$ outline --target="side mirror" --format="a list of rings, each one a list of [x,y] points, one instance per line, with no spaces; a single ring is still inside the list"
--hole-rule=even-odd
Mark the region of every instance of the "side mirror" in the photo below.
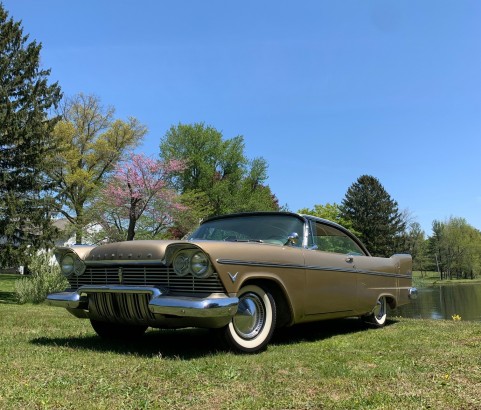
[[[298,233],[294,232],[290,234],[287,239],[287,244],[292,246],[296,245],[299,239],[299,237]]]

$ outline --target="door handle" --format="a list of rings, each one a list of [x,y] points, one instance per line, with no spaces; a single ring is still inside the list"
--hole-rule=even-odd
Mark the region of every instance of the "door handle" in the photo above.
[[[353,257],[351,256],[349,256],[345,258],[345,261],[348,263],[352,263],[353,261]]]

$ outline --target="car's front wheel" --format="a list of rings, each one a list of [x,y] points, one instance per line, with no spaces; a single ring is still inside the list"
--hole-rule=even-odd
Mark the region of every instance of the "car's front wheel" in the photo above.
[[[378,300],[371,314],[368,316],[366,321],[370,324],[376,327],[381,327],[385,325],[387,317],[387,301],[386,297],[382,296]]]
[[[225,338],[229,345],[235,350],[248,353],[254,353],[262,350],[266,348],[273,334],[276,323],[276,306],[274,298],[268,291],[257,285],[249,285],[244,287],[240,290],[238,295],[239,299],[238,311],[227,326],[222,329]]]
[[[134,339],[141,337],[145,332],[149,326],[134,325],[130,325],[100,321],[91,319],[90,321],[93,328],[98,335],[102,338],[111,340]]]

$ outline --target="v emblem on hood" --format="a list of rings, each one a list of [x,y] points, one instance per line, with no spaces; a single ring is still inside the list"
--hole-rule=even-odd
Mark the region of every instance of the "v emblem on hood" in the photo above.
[[[228,274],[233,283],[236,281],[237,277],[239,272],[237,272],[234,274],[233,274],[230,272],[228,272]]]

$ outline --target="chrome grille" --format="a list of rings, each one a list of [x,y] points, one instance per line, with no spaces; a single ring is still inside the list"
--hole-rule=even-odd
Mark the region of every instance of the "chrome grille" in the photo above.
[[[189,275],[182,277],[177,276],[174,272],[171,266],[157,265],[146,265],[142,266],[136,265],[109,265],[107,266],[88,266],[83,275],[79,276],[72,275],[68,278],[71,288],[76,289],[84,285],[121,285],[143,286],[162,287],[174,292],[191,293],[211,293],[226,292],[216,272],[207,279],[199,279]],[[121,274],[118,273],[121,268]]]
[[[98,320],[147,325],[155,322],[155,317],[148,307],[151,294],[131,294],[109,293],[93,293],[89,295],[89,317]]]

